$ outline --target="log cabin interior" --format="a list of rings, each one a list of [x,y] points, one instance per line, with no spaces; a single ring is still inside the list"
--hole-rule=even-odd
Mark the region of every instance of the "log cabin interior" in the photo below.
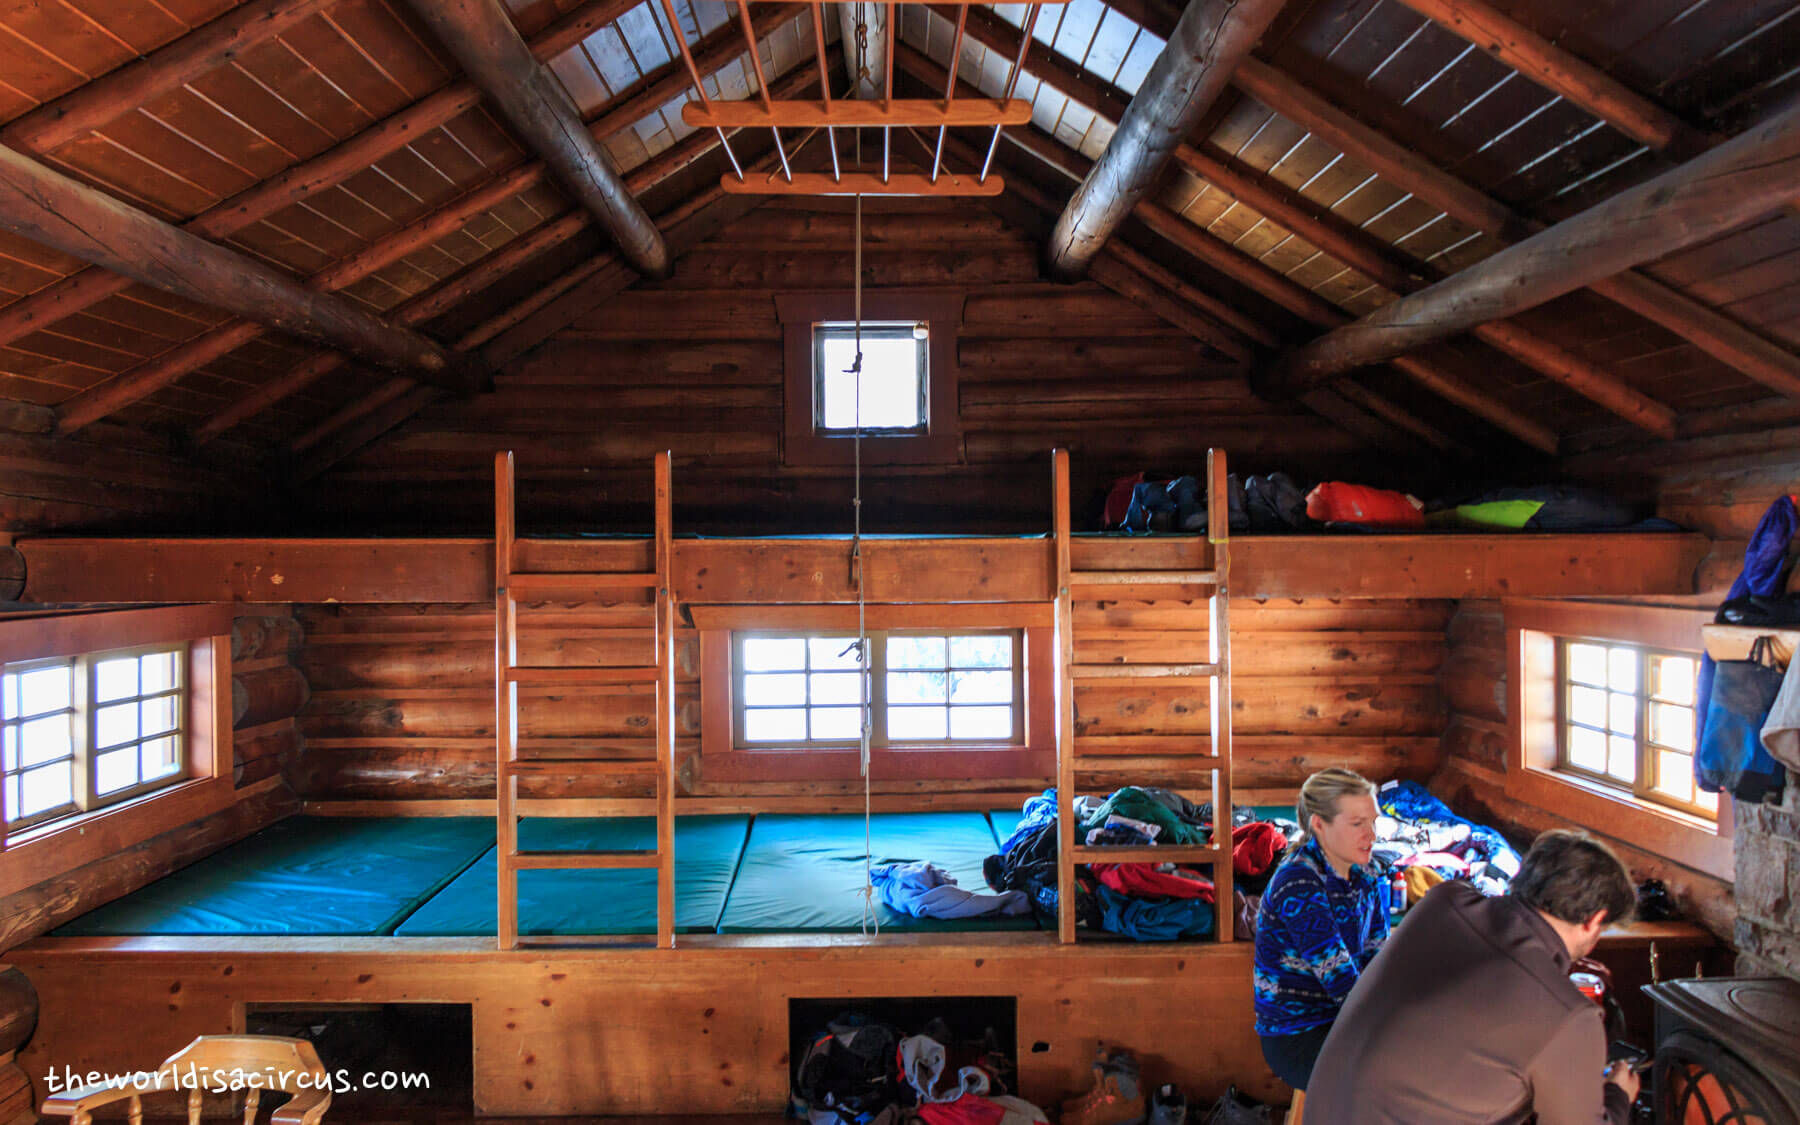
[[[1713,1093],[1751,1058],[1766,1122],[1800,1114],[1800,797],[1710,791],[1695,781],[1701,654],[1739,662],[1765,633],[1783,663],[1795,633],[1713,621],[1727,594],[1782,595],[1800,465],[1800,13],[1789,0],[1081,0],[1025,5],[677,0],[10,0],[0,4],[0,663],[5,758],[0,877],[0,1125],[28,1121],[81,1075],[150,1069],[206,1034],[313,1038],[323,1065],[422,1069],[435,1091],[341,1093],[330,1119],[782,1114],[811,1037],[849,1010],[912,1034],[933,1016],[1007,1055],[1010,1089],[1050,1111],[1086,1090],[1098,1046],[1135,1050],[1146,1080],[1186,1090],[1195,1120],[1230,1086],[1278,1109],[1291,1099],[1257,1048],[1247,911],[1268,863],[1242,865],[1225,825],[1288,819],[1306,776],[1339,765],[1381,783],[1383,812],[1498,833],[1464,875],[1501,890],[1497,856],[1548,828],[1585,827],[1666,892],[1674,915],[1612,928],[1598,949],[1633,1040],[1651,1048],[1672,1016],[1639,990],[1726,976],[1767,989],[1747,1024],[1719,1031]],[[1049,847],[1002,917],[916,918],[870,890],[872,864],[929,861],[984,895],[1025,831]],[[1090,802],[1136,786],[1190,801],[1155,847],[1088,838]],[[1200,867],[1207,893],[1149,919],[1089,865]]]

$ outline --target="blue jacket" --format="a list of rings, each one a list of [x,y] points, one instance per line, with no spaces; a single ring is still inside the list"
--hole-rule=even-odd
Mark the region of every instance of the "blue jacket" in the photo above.
[[[1353,866],[1347,881],[1330,868],[1316,840],[1310,838],[1281,861],[1264,894],[1257,921],[1254,970],[1256,1030],[1262,1036],[1292,1035],[1330,1025],[1361,973],[1383,944],[1389,932],[1389,921],[1376,876],[1364,865]]]

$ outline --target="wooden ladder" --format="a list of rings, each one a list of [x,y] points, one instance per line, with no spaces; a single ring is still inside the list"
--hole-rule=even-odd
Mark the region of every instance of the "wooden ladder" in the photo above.
[[[511,950],[519,945],[517,880],[519,871],[557,869],[655,869],[657,873],[657,947],[674,946],[674,605],[671,582],[671,454],[665,450],[654,458],[654,542],[652,571],[566,572],[515,571],[515,478],[512,452],[495,455],[495,548],[498,924],[498,947]],[[652,851],[521,851],[518,840],[519,778],[531,776],[631,778],[653,776],[656,787],[657,847]],[[518,689],[522,686],[546,686],[596,693],[614,692],[654,684],[655,754],[653,760],[519,756]],[[591,601],[648,589],[654,591],[654,663],[640,666],[531,666],[518,663],[519,600]],[[607,940],[594,935],[559,937],[558,943]]]
[[[1211,864],[1215,886],[1216,936],[1220,942],[1232,942],[1235,913],[1231,853],[1231,736],[1230,639],[1228,615],[1229,505],[1227,458],[1222,450],[1207,451],[1208,560],[1191,569],[1115,570],[1073,570],[1071,562],[1071,501],[1067,450],[1053,452],[1055,611],[1057,654],[1058,933],[1061,943],[1076,941],[1075,866],[1095,862],[1179,862]],[[1090,600],[1098,587],[1204,588],[1209,600],[1208,659],[1205,663],[1075,663],[1073,604],[1079,594]],[[1213,842],[1207,845],[1122,847],[1078,845],[1074,835],[1073,807],[1078,771],[1085,767],[1134,771],[1148,783],[1184,788],[1183,779],[1203,774],[1209,778],[1214,812]],[[1147,679],[1163,683],[1204,680],[1209,684],[1210,749],[1206,754],[1170,748],[1168,736],[1146,736],[1143,741],[1153,754],[1084,753],[1074,725],[1074,687],[1079,684],[1142,683]]]

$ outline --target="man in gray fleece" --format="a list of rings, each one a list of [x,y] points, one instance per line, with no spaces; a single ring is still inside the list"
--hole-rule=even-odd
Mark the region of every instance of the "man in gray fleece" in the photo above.
[[[1558,830],[1539,835],[1506,897],[1486,898],[1464,881],[1434,887],[1399,926],[1356,984],[1324,1045],[1306,1092],[1306,1125],[1515,1125],[1535,1116],[1540,1125],[1625,1125],[1639,1082],[1627,1063],[1609,1067],[1602,1011],[1569,981],[1570,961],[1590,953],[1607,924],[1629,920],[1636,898],[1628,872],[1610,849],[1582,832]]]

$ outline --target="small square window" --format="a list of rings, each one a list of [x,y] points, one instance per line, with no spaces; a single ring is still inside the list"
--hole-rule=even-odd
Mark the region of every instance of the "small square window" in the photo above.
[[[1563,639],[1559,644],[1562,703],[1557,768],[1634,794],[1638,797],[1711,818],[1717,815],[1717,795],[1700,791],[1694,781],[1696,659],[1686,655],[1603,641]]]
[[[814,324],[814,429],[820,436],[849,436],[859,432],[876,436],[923,434],[929,431],[929,329],[925,323],[863,323],[859,336],[855,324],[829,323]],[[860,371],[856,361],[860,345]]]

